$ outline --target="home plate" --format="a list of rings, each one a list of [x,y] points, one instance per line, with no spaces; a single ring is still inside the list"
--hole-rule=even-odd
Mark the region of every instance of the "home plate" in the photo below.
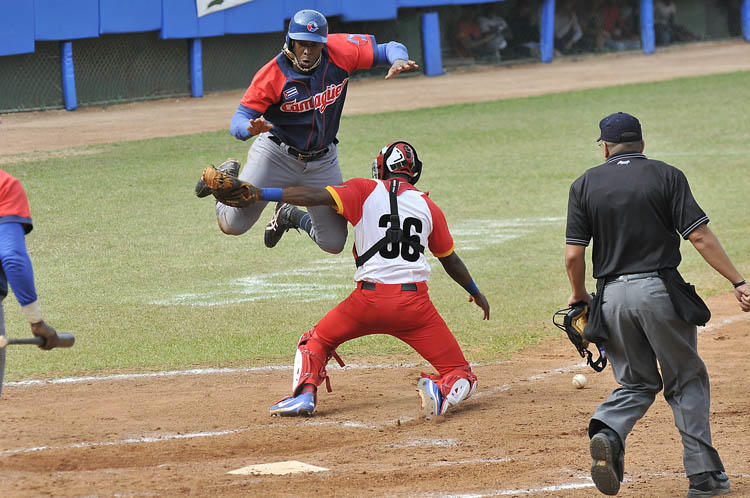
[[[330,469],[311,465],[297,461],[284,461],[265,464],[252,465],[227,472],[228,474],[245,475],[284,475],[305,472],[320,472],[327,471]]]

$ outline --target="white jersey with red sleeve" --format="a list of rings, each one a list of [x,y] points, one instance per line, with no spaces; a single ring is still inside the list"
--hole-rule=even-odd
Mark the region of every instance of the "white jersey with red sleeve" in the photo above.
[[[354,246],[355,258],[363,254],[385,236],[391,211],[388,187],[389,181],[355,178],[338,185],[326,187],[336,202],[336,211],[347,219],[354,227],[355,242]],[[438,258],[450,255],[454,249],[454,243],[442,211],[428,196],[404,180],[399,180],[398,201],[398,210],[401,227],[405,237],[410,238],[431,251]],[[417,251],[411,244],[388,244],[356,270],[355,279],[388,284],[427,281],[430,274],[430,267],[423,252]]]

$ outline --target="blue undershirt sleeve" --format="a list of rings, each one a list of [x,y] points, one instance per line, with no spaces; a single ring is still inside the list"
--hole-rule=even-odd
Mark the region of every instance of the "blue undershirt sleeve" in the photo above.
[[[7,280],[21,306],[25,306],[37,300],[37,295],[35,289],[32,265],[26,248],[24,227],[21,223],[0,223],[0,260]]]
[[[258,112],[242,105],[239,105],[238,109],[233,116],[230,125],[230,132],[236,139],[245,140],[249,139],[251,135],[247,128],[249,125],[251,119],[256,119],[262,115]]]
[[[376,59],[373,64],[373,66],[379,66],[387,64],[391,66],[396,59],[409,60],[408,52],[405,46],[398,42],[392,41],[384,44],[377,44]]]

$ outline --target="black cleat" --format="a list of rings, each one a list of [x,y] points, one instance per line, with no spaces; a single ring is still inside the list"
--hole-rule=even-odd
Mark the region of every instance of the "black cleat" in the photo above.
[[[287,203],[279,202],[276,205],[274,215],[270,222],[267,224],[264,235],[264,242],[266,247],[271,248],[275,247],[285,232],[292,228],[298,229],[298,226],[292,221],[291,216],[297,208]]]
[[[609,495],[616,495],[619,490],[623,472],[622,467],[623,457],[619,437],[613,432],[609,430],[603,430],[594,435],[590,441],[590,452],[592,459],[591,476],[598,490],[604,494]]]
[[[723,472],[713,471],[715,472],[705,472],[689,476],[689,489],[687,495],[688,498],[706,497],[730,493],[730,485],[728,476]]]
[[[229,158],[220,165],[217,169],[231,176],[237,177],[240,169],[240,164],[238,160],[233,158]],[[211,194],[211,190],[206,185],[201,176],[195,187],[195,193],[198,198],[202,198]]]

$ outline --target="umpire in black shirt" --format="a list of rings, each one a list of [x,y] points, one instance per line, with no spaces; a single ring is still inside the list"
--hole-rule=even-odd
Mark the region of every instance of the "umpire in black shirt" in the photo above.
[[[742,311],[750,311],[750,288],[733,265],[708,225],[709,219],[693,197],[686,178],[678,168],[643,156],[644,144],[640,122],[628,113],[614,113],[600,121],[600,142],[606,162],[586,171],[570,188],[566,233],[565,263],[572,289],[569,304],[591,300],[585,286],[585,249],[593,238],[593,275],[597,280],[597,299],[591,303],[590,322],[594,314],[599,314],[607,335],[603,344],[619,386],[596,410],[589,424],[592,479],[603,494],[615,495],[623,478],[625,439],[635,424],[646,412],[661,389],[674,414],[675,423],[682,437],[684,467],[689,479],[688,498],[729,493],[729,482],[719,455],[712,445],[709,420],[709,381],[706,368],[697,351],[697,328],[681,310],[679,316],[667,290],[675,294],[666,275],[674,275],[683,282],[676,269],[680,262],[680,237],[689,240],[711,266],[733,284]]]

